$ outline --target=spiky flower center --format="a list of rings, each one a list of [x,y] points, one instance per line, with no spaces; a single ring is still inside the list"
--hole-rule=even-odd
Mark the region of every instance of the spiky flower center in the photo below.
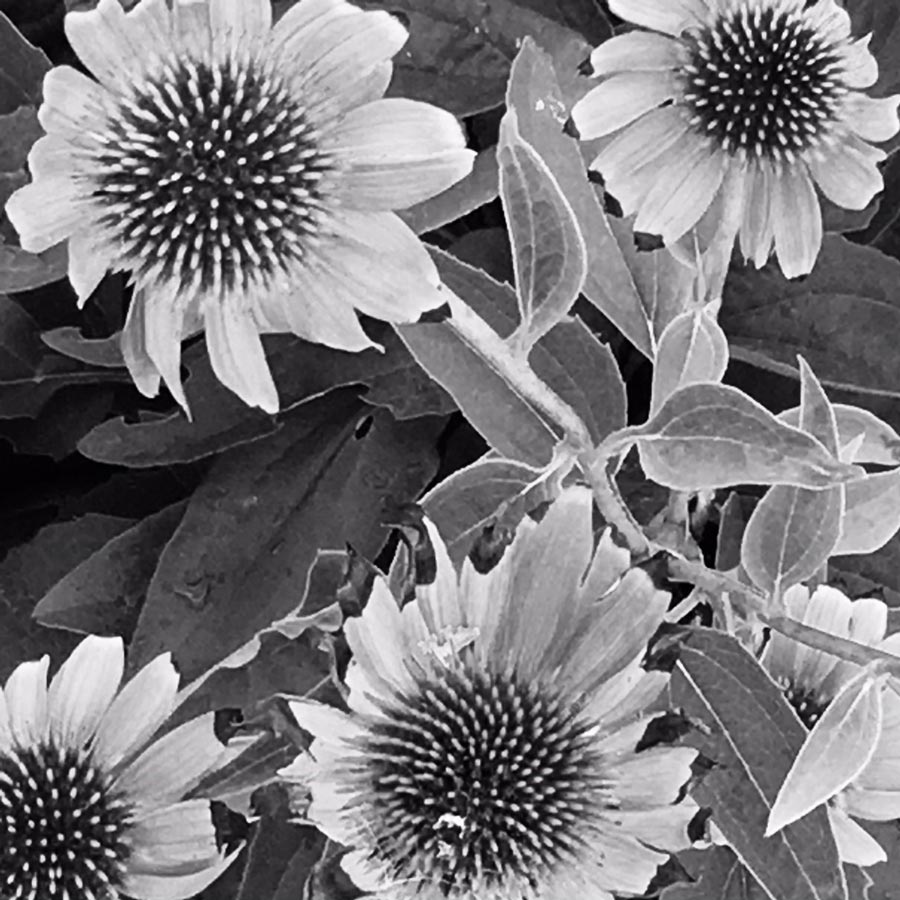
[[[439,886],[445,895],[468,894],[485,897],[512,884],[536,886],[540,877],[571,858],[580,845],[593,813],[604,804],[613,805],[605,790],[589,732],[593,726],[545,686],[523,683],[511,676],[459,668],[423,683],[414,695],[406,696],[386,711],[385,720],[373,728],[362,752],[373,798],[371,828],[379,862],[389,864],[397,879],[424,879]]]
[[[838,116],[840,103],[847,90],[842,79],[843,66],[833,44],[806,21],[802,10],[791,10],[744,0],[707,28],[686,35],[690,59],[684,70],[684,101],[689,109],[691,126],[731,154],[744,154],[757,158],[793,161],[797,155],[823,141]]]
[[[828,702],[824,701],[813,691],[788,685],[784,690],[785,697],[795,710],[806,727],[811,730],[828,706]]]
[[[334,168],[327,154],[320,149],[317,129],[280,75],[251,58],[229,58],[214,62],[178,59],[161,66],[156,73],[141,80],[107,117],[105,132],[99,136],[94,194],[108,209],[101,221],[122,244],[128,265],[139,277],[151,274],[173,281],[183,289],[226,290],[267,282],[279,271],[304,258],[318,229],[323,207],[323,180]]]
[[[6,900],[105,900],[118,896],[129,854],[128,832],[131,811],[129,805],[111,790],[106,779],[86,754],[58,747],[51,743],[0,755],[0,895]]]

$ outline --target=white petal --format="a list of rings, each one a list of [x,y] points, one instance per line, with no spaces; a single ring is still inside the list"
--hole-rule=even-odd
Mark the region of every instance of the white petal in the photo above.
[[[317,739],[332,745],[352,741],[362,734],[362,728],[351,716],[332,706],[315,701],[304,699],[288,700],[288,704],[300,727],[309,732]],[[348,624],[355,620],[349,619]]]
[[[94,292],[114,262],[114,258],[88,226],[77,231],[70,236],[68,246],[68,265],[67,276],[81,306]]]
[[[43,101],[38,111],[39,122],[48,133],[70,138],[83,138],[85,133],[102,121],[104,92],[101,86],[72,67],[58,66],[51,69],[45,76],[43,84]],[[67,18],[74,15],[82,15],[87,13],[71,13]]]
[[[124,672],[124,647],[121,637],[100,637],[91,635],[82,640],[54,676],[49,687],[48,704],[50,733],[63,747],[80,748],[94,735],[100,722],[116,695]]]
[[[806,625],[840,637],[848,638],[851,609],[851,601],[841,591],[826,585],[819,586],[811,597],[802,621]],[[794,689],[801,688],[814,693],[818,692],[821,684],[837,662],[835,657],[822,651],[798,643],[795,662]]]
[[[739,233],[741,253],[756,266],[763,267],[770,255],[774,238],[774,222],[772,212],[775,176],[770,167],[766,163],[748,168],[745,184],[744,211]]]
[[[645,893],[659,866],[666,862],[667,855],[652,850],[611,823],[598,824],[596,836],[592,835],[588,853],[589,865],[593,864],[593,876],[600,888],[619,894],[638,896]],[[595,892],[591,891],[588,896],[593,896]]]
[[[694,226],[710,206],[721,185],[727,160],[724,154],[697,143],[685,164],[676,171],[671,179],[663,176],[643,201],[633,227],[637,231],[660,235],[666,245],[672,244]]]
[[[608,820],[619,826],[630,835],[637,838],[643,843],[655,848],[672,852],[688,849],[692,843],[688,835],[688,826],[700,808],[690,799],[674,805],[647,810],[632,810],[610,811],[603,814],[603,818]]]
[[[165,652],[147,664],[126,684],[113,701],[99,725],[93,745],[96,758],[111,769],[143,747],[169,716],[174,706],[179,680],[179,676],[171,661],[171,654]]]
[[[614,783],[612,790],[624,807],[651,808],[673,803],[691,776],[691,766],[697,755],[697,751],[690,748],[678,747],[655,747],[643,751],[610,767],[607,775]]]
[[[100,0],[95,8],[87,11],[74,11],[67,14],[64,20],[64,30],[71,46],[79,58],[101,83],[116,89],[127,85],[129,73],[138,69],[147,54],[141,31],[135,28],[135,21],[127,16],[119,0]]]
[[[610,0],[610,10],[616,15],[631,23],[668,34],[677,36],[688,27],[705,24],[709,11],[701,0]]]
[[[868,49],[872,36],[870,34],[844,45],[837,51],[844,61],[843,80],[848,87],[856,89],[865,89],[875,84],[878,78],[878,65],[874,56]]]
[[[590,63],[593,70],[592,75],[599,76],[628,71],[677,69],[685,63],[685,51],[680,43],[665,35],[641,31],[633,31],[609,39],[595,49],[590,56]]]
[[[808,166],[815,181],[827,197],[839,206],[856,210],[865,208],[875,195],[883,189],[883,178],[876,165],[885,158],[884,152],[874,148],[852,135],[848,136],[836,146],[808,159]]]
[[[628,549],[617,544],[611,528],[607,528],[601,533],[588,571],[579,589],[583,603],[597,602],[612,590],[631,566],[631,556]]]
[[[268,36],[272,23],[272,9],[270,0],[209,0],[209,19],[214,41],[228,51],[234,52],[243,47],[255,47]]]
[[[9,718],[9,725],[14,741],[23,746],[32,745],[46,738],[48,721],[47,676],[49,665],[49,656],[44,656],[38,661],[29,661],[18,665],[8,678],[4,688]]]
[[[6,214],[18,233],[22,248],[32,253],[40,253],[68,238],[85,222],[84,193],[71,178],[56,177],[37,180],[18,189],[10,197],[6,205]]]
[[[786,277],[791,278],[807,274],[812,270],[821,247],[822,237],[822,218],[818,200],[810,179],[806,172],[799,169],[788,169],[776,178],[772,209],[772,220],[776,253],[781,269]]]
[[[46,134],[37,140],[32,146],[28,154],[28,168],[33,180],[49,177],[65,177],[72,176],[76,170],[76,151],[69,139],[57,134]]]
[[[848,813],[859,818],[872,821],[890,821],[900,817],[900,786],[895,790],[856,787],[851,785],[841,796],[841,800]]]
[[[113,785],[126,793],[132,801],[142,809],[156,808],[168,805],[180,799],[210,771],[222,762],[227,750],[214,733],[214,713],[207,713],[177,727],[152,744],[121,772]]]
[[[803,13],[804,20],[821,36],[836,44],[845,40],[851,35],[851,19],[846,10],[838,6],[835,0],[817,0],[813,4],[808,6]]]
[[[426,518],[425,525],[435,556],[436,572],[434,581],[430,584],[417,586],[416,590],[417,604],[433,631],[439,634],[448,629],[452,630],[474,624],[465,606],[467,598],[460,595],[457,575],[443,539],[434,523]],[[405,612],[412,604],[403,607]]]
[[[429,104],[398,98],[374,101],[350,111],[323,145],[345,166],[340,183],[341,195],[349,207],[361,209],[400,209],[422,201],[444,190],[470,172],[475,156],[474,151],[465,149],[465,138],[457,120],[447,112]]]
[[[189,900],[197,895],[219,877],[234,861],[242,851],[242,846],[226,856],[221,856],[215,864],[199,872],[186,875],[160,875],[128,871],[124,880],[123,891],[127,896],[147,900]]]
[[[217,862],[219,858],[209,800],[195,799],[152,810],[138,816],[129,832],[132,849],[128,864],[129,870],[155,874],[171,874],[180,875],[206,868]]]
[[[13,740],[13,733],[11,727],[10,716],[5,694],[1,686],[0,688],[0,753],[4,753],[12,748]]]
[[[155,364],[148,354],[146,348],[145,313],[144,315],[145,299],[143,293],[136,290],[129,307],[121,339],[122,354],[130,375],[137,388],[144,396],[154,397],[158,394],[160,381],[159,373]]]
[[[574,105],[572,112],[572,119],[582,140],[589,140],[613,133],[676,96],[678,85],[674,75],[666,72],[633,72],[614,75],[593,89]]]
[[[868,866],[887,861],[887,856],[882,847],[866,832],[842,811],[829,804],[826,808],[829,820],[841,860],[846,864]]]
[[[181,380],[181,345],[185,314],[185,303],[176,293],[173,285],[161,283],[157,285],[148,284],[139,288],[140,299],[133,298],[132,302],[141,304],[135,314],[143,313],[143,349],[175,400],[184,410],[188,408]],[[137,385],[140,390],[142,385],[135,379]],[[125,323],[127,332],[130,323]]]
[[[218,379],[250,406],[256,406],[271,414],[277,413],[279,406],[278,395],[257,330],[250,315],[240,312],[232,299],[226,296],[221,299],[211,298],[205,308],[206,340],[212,367]]]
[[[336,225],[337,239],[322,249],[314,275],[325,283],[332,282],[337,290],[336,298],[353,305],[362,312],[385,321],[402,323],[416,321],[425,311],[442,305],[448,299],[439,289],[439,279],[434,263],[419,239],[400,218],[392,213],[355,213],[343,212]]]
[[[841,112],[842,118],[862,139],[875,142],[887,141],[895,135],[900,128],[900,119],[898,119],[898,103],[900,103],[900,95],[876,99],[857,92],[852,92],[845,98]]]

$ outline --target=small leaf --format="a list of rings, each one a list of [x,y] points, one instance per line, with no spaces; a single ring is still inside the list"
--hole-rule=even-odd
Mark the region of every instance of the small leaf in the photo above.
[[[519,133],[515,109],[509,109],[501,122],[497,156],[500,169],[500,189],[513,252],[517,296],[521,318],[521,327],[517,336],[526,351],[568,313],[579,294],[587,273],[586,246],[574,213],[555,178],[539,154]]]
[[[99,339],[85,339],[77,327],[66,326],[44,332],[39,336],[44,343],[59,353],[89,365],[112,368],[121,368],[125,366],[121,351],[121,334],[117,333],[107,338]]]
[[[813,727],[787,775],[770,812],[766,832],[767,837],[805,816],[849,785],[867,766],[872,757],[881,734],[883,717],[882,692],[886,675],[876,675],[867,667],[846,683]]]
[[[37,106],[40,102],[43,77],[51,67],[51,63],[45,54],[26,40],[6,15],[0,12],[0,114],[8,114],[23,106]]]
[[[843,516],[841,537],[832,551],[832,556],[873,553],[886,545],[900,529],[900,468],[889,471],[872,474],[844,486],[846,508]]]
[[[648,478],[674,490],[691,491],[724,487],[744,482],[759,484],[790,484],[807,487],[827,487],[862,475],[860,468],[838,462],[814,437],[783,424],[762,406],[738,389],[721,384],[699,383],[678,389],[646,424],[622,432],[622,438],[634,437],[640,446],[649,445],[655,452],[652,463],[646,470]]]
[[[733,637],[705,628],[687,628],[678,650],[678,660],[670,683],[671,703],[700,725],[683,739],[699,750],[713,765],[690,790],[696,802],[711,809],[713,819],[734,851],[771,900],[847,900],[847,885],[825,808],[818,809],[768,839],[762,833],[780,786],[804,740],[805,729],[783,696],[753,656]],[[718,900],[719,894],[702,895],[703,900]]]
[[[651,399],[651,416],[655,413],[669,396],[680,387],[699,382],[720,382],[728,365],[728,350],[727,339],[716,321],[714,313],[706,308],[679,313],[666,327],[659,341],[654,364]]]
[[[839,457],[840,445],[836,417],[831,404],[821,384],[802,356],[798,359],[800,375],[801,397],[799,419],[799,428],[818,439],[834,457]]]
[[[741,561],[747,573],[756,585],[770,595],[804,581],[821,569],[833,552],[841,535],[844,506],[843,486],[813,490],[784,485],[776,485],[770,489],[757,505],[750,517],[743,535],[741,547]]]

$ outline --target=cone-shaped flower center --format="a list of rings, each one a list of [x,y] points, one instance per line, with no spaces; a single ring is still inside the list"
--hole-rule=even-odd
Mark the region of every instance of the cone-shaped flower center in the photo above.
[[[520,683],[515,677],[458,669],[422,683],[418,692],[386,709],[386,722],[374,727],[364,749],[374,797],[372,834],[382,860],[392,866],[397,877],[424,878],[441,885],[445,894],[482,893],[509,883],[529,882],[567,858],[580,842],[581,826],[604,801],[588,734],[593,726],[544,686]]]
[[[699,133],[712,137],[726,152],[793,161],[794,156],[820,142],[837,116],[840,101],[847,90],[841,78],[841,64],[830,43],[803,19],[802,11],[788,11],[746,0],[719,18],[711,27],[686,35],[691,59],[685,69],[684,100],[692,113],[691,124]]]
[[[93,194],[109,207],[103,222],[122,242],[139,276],[151,272],[176,281],[184,288],[246,288],[253,282],[265,281],[285,263],[302,258],[318,226],[321,209],[321,181],[332,165],[319,149],[317,132],[280,77],[251,59],[230,59],[213,64],[181,59],[162,66],[155,75],[141,80],[108,118],[105,132],[98,136],[103,147],[96,155],[100,173]]]
[[[829,704],[823,701],[812,691],[800,689],[789,686],[783,690],[786,698],[808,729],[812,729]]]
[[[44,745],[0,756],[0,896],[14,900],[49,900],[53,898],[110,898],[121,884],[129,852],[127,837],[130,815],[130,808],[110,790],[105,779],[85,754]]]

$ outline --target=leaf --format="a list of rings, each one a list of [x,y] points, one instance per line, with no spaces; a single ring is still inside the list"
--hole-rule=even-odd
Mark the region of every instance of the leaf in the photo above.
[[[682,312],[668,323],[660,338],[654,363],[652,391],[651,416],[655,413],[666,399],[679,387],[698,382],[721,382],[728,364],[728,348],[727,339],[716,321],[715,314],[706,308]]]
[[[141,606],[160,554],[183,516],[185,503],[175,503],[145,518],[114,537],[68,572],[47,591],[34,608],[33,616],[40,624],[86,634],[122,635],[128,640],[134,629]]]
[[[442,0],[440,4],[425,0],[360,0],[358,5],[366,9],[385,9],[403,16],[411,36],[394,61],[394,77],[389,93],[437,103],[461,117],[498,106],[503,102],[510,65],[522,41],[529,35],[539,35],[543,45],[567,76],[565,87],[570,98],[582,89],[576,69],[592,48],[581,34],[590,34],[597,44],[610,33],[602,16],[591,0],[571,0],[566,4],[548,4],[526,0],[494,0],[489,5],[480,0]]]
[[[465,177],[440,194],[397,213],[416,234],[433,231],[466,215],[495,199],[499,194],[498,168],[495,148],[491,147],[478,153],[472,171]]]
[[[130,665],[135,668],[165,650],[171,650],[185,681],[191,681],[251,639],[257,632],[299,606],[308,572],[320,549],[342,548],[349,542],[360,554],[373,559],[388,535],[380,524],[383,504],[408,503],[433,477],[436,465],[433,444],[441,419],[395,423],[386,411],[368,409],[347,389],[309,402],[283,415],[283,427],[274,435],[222,452],[210,467],[206,478],[190,499],[186,513],[164,551],[150,585],[132,643]]]
[[[19,304],[0,293],[0,381],[8,381],[32,375],[39,366],[42,355],[41,344],[37,334],[38,327],[36,322]]]
[[[28,43],[6,15],[0,12],[0,114],[9,114],[23,106],[37,106],[41,100],[43,76],[51,67],[50,61],[42,51]]]
[[[678,389],[646,424],[622,432],[623,436],[634,437],[641,446],[649,445],[657,452],[646,474],[650,479],[674,490],[689,491],[724,487],[744,482],[759,484],[783,483],[811,487],[825,487],[860,476],[862,470],[838,461],[813,437],[783,424],[762,406],[738,389],[720,384],[698,383]]]
[[[519,133],[515,108],[510,108],[502,119],[497,154],[500,171],[500,190],[512,247],[516,286],[521,322],[517,337],[526,351],[542,336],[566,316],[579,295],[587,273],[587,249],[574,213],[555,178],[539,154]]]
[[[184,388],[194,416],[190,422],[179,409],[163,417],[155,416],[133,423],[121,418],[107,421],[92,431],[78,445],[84,455],[97,461],[132,467],[144,467],[193,461],[276,432],[282,421],[250,407],[220,384],[211,368],[205,346],[197,344],[186,351],[183,364],[191,371]],[[339,387],[354,384],[371,385],[370,401],[391,408],[402,418],[451,411],[452,403],[420,369],[400,341],[389,330],[379,337],[385,351],[367,350],[360,353],[348,353],[313,344],[290,335],[275,335],[264,338],[268,362],[279,390],[283,410]]]
[[[886,675],[875,675],[867,666],[842,687],[810,732],[788,773],[770,812],[765,835],[771,835],[807,815],[843,790],[859,775],[872,759],[882,731],[883,715],[882,696]]]
[[[774,684],[752,656],[732,637],[706,628],[686,628],[670,686],[672,704],[703,726],[695,729],[684,739],[714,764],[690,792],[700,805],[711,807],[714,820],[737,855],[772,900],[847,900],[847,886],[824,807],[769,838],[762,838],[766,822],[779,789],[805,738],[805,729]]]
[[[540,471],[510,460],[495,458],[483,458],[451,474],[425,495],[422,504],[428,516],[433,520],[446,544],[451,559],[456,566],[460,566],[484,528],[493,522],[514,529],[525,513],[551,498],[549,486],[541,477]]]
[[[77,327],[66,326],[43,332],[40,336],[42,342],[59,353],[89,365],[112,368],[121,368],[125,366],[121,350],[121,332],[102,339],[85,339]]]
[[[733,357],[795,378],[797,374],[795,362],[798,353],[806,359],[825,385],[876,396],[900,397],[900,369],[895,337],[900,331],[900,297],[895,289],[900,277],[900,263],[873,248],[855,244],[839,236],[826,236],[813,273],[801,280],[787,281],[773,265],[761,271],[733,266],[726,284],[720,323],[729,339]]]
[[[32,612],[36,603],[56,582],[111,539],[132,525],[132,520],[111,516],[90,514],[68,522],[54,523],[43,528],[26,544],[12,549],[0,563],[0,630],[3,652],[0,662],[0,678],[5,679],[18,663],[48,653],[58,659],[69,653],[77,642],[71,635],[49,631],[32,620]]]
[[[729,847],[715,845],[707,849],[687,851],[677,857],[694,881],[690,883],[679,883],[663,890],[660,900],[766,900],[771,897],[756,881]]]
[[[562,132],[569,112],[565,92],[561,90],[557,78],[559,62],[540,49],[531,38],[526,38],[513,64],[506,99],[508,108],[515,110],[520,133],[546,163],[576,215],[582,234],[587,236],[588,274],[582,289],[585,296],[647,357],[652,358],[653,336],[636,285],[612,228],[600,205],[595,189],[586,178],[586,165],[577,143]],[[534,31],[540,38],[543,44],[543,33]],[[555,5],[543,4],[548,9]]]
[[[872,474],[844,486],[846,508],[843,516],[841,537],[832,551],[832,556],[855,554],[870,554],[885,546],[900,530],[900,468],[889,471]]]
[[[769,595],[782,592],[790,586],[806,580],[822,568],[832,553],[840,537],[844,505],[841,487],[822,490],[812,490],[777,484],[770,489],[757,505],[750,517],[743,535],[741,547],[741,563],[754,583]]]

